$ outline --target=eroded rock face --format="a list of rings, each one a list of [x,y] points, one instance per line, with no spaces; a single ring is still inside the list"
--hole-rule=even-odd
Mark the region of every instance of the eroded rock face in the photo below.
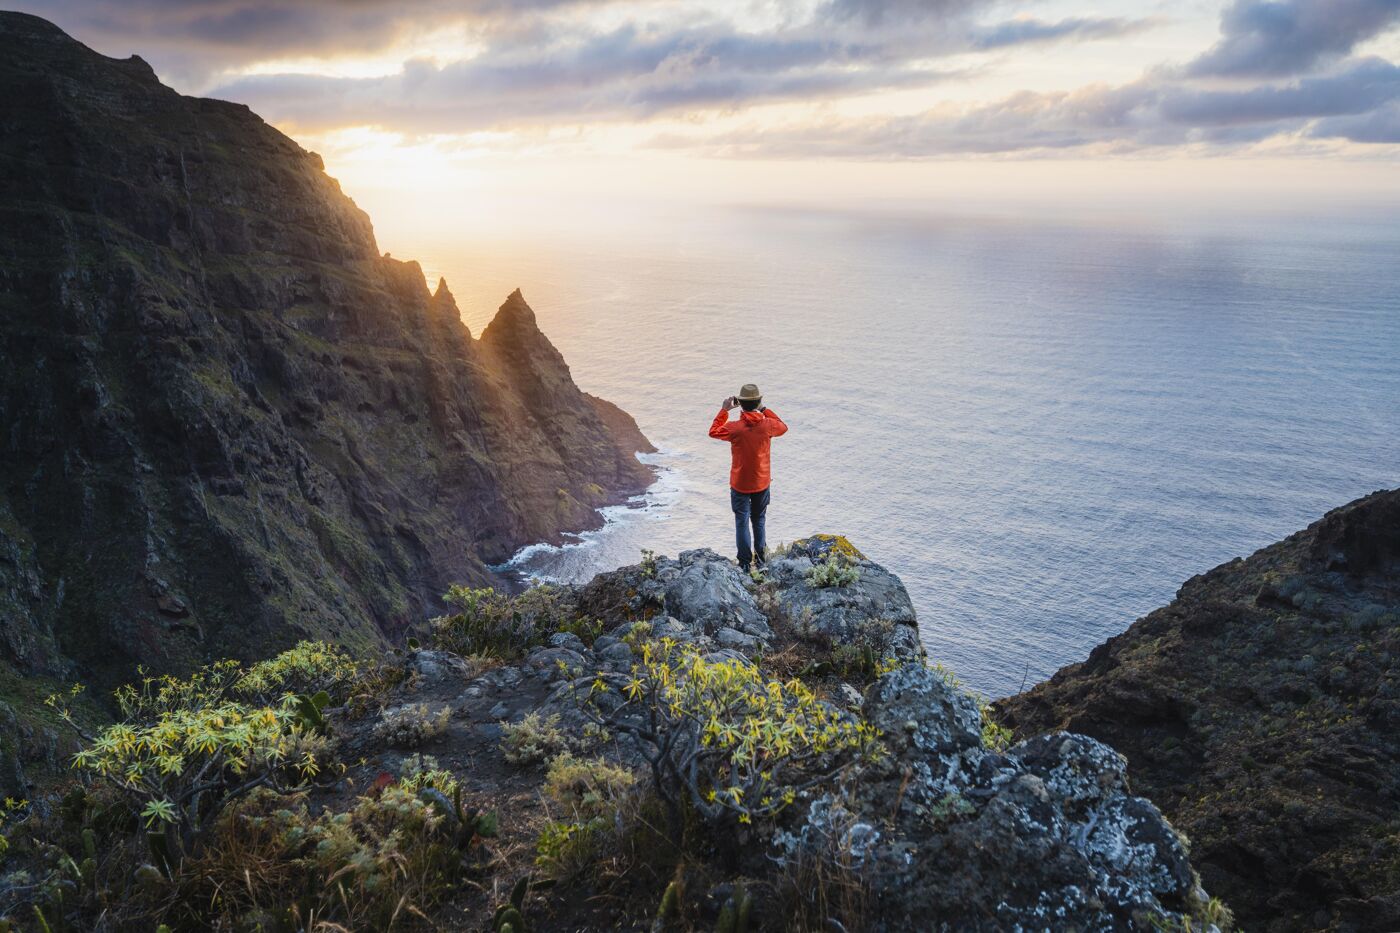
[[[1165,921],[1192,913],[1200,897],[1184,844],[1151,802],[1128,793],[1124,758],[1100,742],[1073,733],[1048,734],[999,753],[983,748],[977,704],[929,667],[911,663],[884,676],[867,690],[863,713],[884,732],[891,755],[851,776],[839,790],[812,799],[799,823],[775,840],[783,858],[826,858],[858,864],[872,885],[881,929],[989,930],[994,929],[1150,929],[1149,916]]]
[[[1173,603],[1150,614],[1049,680],[999,704],[1001,715],[1023,735],[1063,728],[1093,736],[1126,754],[1133,787],[1151,798],[1192,841],[1192,856],[1207,889],[1229,903],[1244,929],[1267,931],[1400,929],[1400,780],[1400,676],[1400,491],[1378,492],[1329,513],[1312,526],[1243,560],[1235,560],[1185,582]]]
[[[34,16],[0,13],[0,202],[0,425],[0,660],[27,673],[80,677],[98,687],[128,678],[138,661],[159,671],[218,656],[261,657],[312,635],[364,650],[435,614],[448,583],[492,583],[489,567],[521,545],[597,524],[595,507],[643,490],[650,477],[633,454],[646,443],[624,412],[580,392],[518,291],[477,341],[468,333],[445,281],[430,293],[419,266],[380,255],[369,220],[324,172],[321,161],[239,104],[184,97],[161,85],[144,61],[106,59]]]

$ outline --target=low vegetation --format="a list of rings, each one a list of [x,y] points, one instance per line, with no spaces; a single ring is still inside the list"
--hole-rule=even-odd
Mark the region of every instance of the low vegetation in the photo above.
[[[501,746],[503,757],[512,764],[522,767],[526,767],[542,763],[568,751],[568,740],[559,727],[559,717],[555,715],[543,716],[537,712],[532,712],[518,722],[502,724]]]
[[[602,631],[601,621],[578,615],[565,592],[559,587],[540,585],[514,596],[489,588],[451,587],[443,599],[457,612],[431,620],[431,629],[434,646],[466,658],[508,661],[518,659],[533,648],[546,644],[551,636],[560,633],[574,634],[589,646]]]
[[[601,672],[579,689],[581,707],[597,724],[634,740],[649,769],[654,792],[666,806],[673,837],[679,843],[686,809],[712,824],[732,816],[739,824],[774,815],[794,801],[798,792],[829,779],[854,759],[880,753],[873,728],[858,718],[833,709],[797,678],[786,682],[766,678],[756,665],[735,659],[715,661],[706,659],[694,648],[665,638],[640,645],[640,661],[628,674]]]
[[[839,645],[790,620],[775,618],[774,649],[753,661],[705,653],[635,620],[622,635],[632,660],[553,672],[553,705],[498,724],[476,720],[485,737],[470,757],[446,760],[471,728],[452,715],[462,682],[424,694],[413,660],[418,644],[365,664],[324,643],[306,642],[256,665],[219,661],[183,677],[144,677],[112,698],[121,720],[98,731],[82,731],[69,711],[79,687],[49,701],[83,738],[67,795],[40,808],[9,800],[0,811],[0,917],[33,917],[37,929],[149,929],[287,932],[451,928],[523,932],[536,911],[553,910],[556,924],[589,929],[628,925],[656,930],[866,929],[875,913],[867,870],[849,840],[871,828],[836,802],[827,805],[823,834],[778,859],[767,842],[806,819],[807,807],[858,768],[880,768],[890,751],[851,693],[896,668],[894,624],[872,619],[853,642]],[[473,678],[511,663],[562,630],[591,643],[602,626],[577,613],[565,592],[543,587],[515,596],[456,587],[448,596],[458,612],[434,621],[433,645],[468,661],[451,669]],[[968,798],[950,792],[926,811],[929,832],[940,832],[976,812]],[[1011,738],[981,703],[984,745],[1004,750]],[[484,781],[503,816],[479,798]]]
[[[815,563],[805,574],[806,581],[814,588],[847,587],[856,584],[860,577],[860,569],[853,559],[841,550],[832,550],[821,560]]]

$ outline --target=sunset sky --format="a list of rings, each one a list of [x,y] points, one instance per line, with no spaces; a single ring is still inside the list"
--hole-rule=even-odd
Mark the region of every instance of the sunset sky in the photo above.
[[[1096,192],[1107,197],[1235,196],[1322,202],[1395,198],[1400,185],[1400,0],[1187,0],[1157,3],[1071,0],[1007,3],[978,0],[524,0],[303,0],[46,0],[21,3],[109,56],[139,54],[180,91],[241,101],[319,153],[352,194],[384,211],[406,196],[475,194],[543,205],[561,197],[708,200],[908,199],[996,194],[1028,202]]]

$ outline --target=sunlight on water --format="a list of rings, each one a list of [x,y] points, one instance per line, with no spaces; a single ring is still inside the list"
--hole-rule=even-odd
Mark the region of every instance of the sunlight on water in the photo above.
[[[644,500],[607,511],[608,525],[557,548],[529,547],[511,565],[543,579],[574,580],[638,559],[642,547],[670,554],[696,546],[732,553],[725,446],[705,436],[720,399],[753,380],[793,429],[775,443],[770,540],[788,540],[818,531],[841,532],[901,576],[913,595],[928,650],[978,688],[997,696],[1042,678],[1171,598],[1183,579],[1286,535],[1357,495],[1396,483],[1400,452],[1400,297],[1397,226],[1357,223],[1139,227],[959,218],[736,210],[594,238],[540,234],[508,241],[394,243],[395,254],[418,256],[431,276],[444,274],[477,335],[505,295],[518,284],[582,386],[627,408],[658,447],[659,482]]]

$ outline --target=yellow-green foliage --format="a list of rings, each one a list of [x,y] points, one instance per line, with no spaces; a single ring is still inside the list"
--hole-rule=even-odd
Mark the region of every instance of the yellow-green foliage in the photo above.
[[[375,724],[374,731],[375,736],[392,747],[405,749],[418,747],[445,732],[448,727],[452,711],[450,705],[445,705],[436,712],[430,712],[427,704],[419,703],[383,710],[379,721]]]
[[[253,707],[227,702],[215,705],[161,713],[153,724],[118,723],[106,729],[74,757],[75,766],[135,796],[149,830],[171,823],[186,832],[199,828],[202,807],[263,785],[285,791],[305,784],[323,770],[327,741],[303,731],[290,707]]]
[[[458,789],[459,783],[455,775],[439,766],[437,759],[432,756],[415,754],[405,759],[400,768],[400,787],[415,792],[424,788],[431,788],[439,791],[451,799]]]
[[[502,723],[501,749],[506,760],[518,766],[530,766],[553,758],[568,750],[568,740],[559,728],[559,717],[555,715],[543,717],[537,712],[532,712],[517,723]]]
[[[832,549],[822,561],[816,563],[803,574],[810,587],[818,588],[851,586],[859,580],[860,572],[853,559],[843,552]]]
[[[0,805],[0,830],[8,830],[12,825],[23,821],[28,812],[28,800],[18,800],[12,797],[6,797]],[[0,862],[3,862],[5,856],[8,852],[10,845],[7,836],[0,834]]]
[[[598,673],[588,687],[584,709],[615,730],[634,736],[654,769],[657,794],[672,805],[682,793],[702,816],[713,819],[728,811],[742,822],[776,813],[794,800],[798,791],[826,779],[852,757],[879,755],[878,732],[865,721],[829,707],[798,679],[783,682],[766,678],[754,664],[736,659],[708,661],[693,647],[667,639],[640,645],[641,659],[628,674]]]
[[[229,928],[390,930],[410,926],[421,912],[455,892],[463,873],[463,854],[448,817],[405,786],[390,786],[376,797],[360,797],[348,812],[325,811],[313,818],[303,802],[260,792],[228,810],[201,855],[186,862],[173,882],[194,913],[190,920],[200,925],[222,918]]]
[[[565,753],[551,762],[542,790],[543,798],[561,818],[546,824],[538,838],[536,863],[546,874],[556,878],[569,878],[593,868],[609,848],[617,848],[616,839],[628,831],[636,816],[635,775],[600,758],[582,760]]]
[[[234,690],[245,697],[261,699],[265,702],[288,693],[313,694],[324,690],[333,697],[340,698],[358,673],[358,664],[343,650],[326,642],[305,640],[273,658],[254,664],[235,683]]]
[[[329,741],[309,731],[296,711],[298,698],[290,693],[273,705],[242,702],[230,698],[249,674],[234,660],[213,663],[184,678],[142,676],[139,685],[125,685],[114,693],[124,719],[92,736],[77,728],[67,706],[81,688],[76,686],[63,696],[51,696],[47,701],[88,743],[74,756],[73,766],[131,796],[148,830],[165,830],[171,858],[176,858],[195,833],[213,817],[228,800],[262,786],[288,793],[315,780],[329,761]],[[292,650],[293,660],[272,659],[260,676],[268,684],[277,672],[305,667],[307,651]]]
[[[572,631],[586,641],[593,624],[575,619],[560,588],[547,585],[536,586],[512,598],[491,588],[471,588],[453,585],[443,599],[457,609],[456,613],[431,620],[432,636],[436,646],[463,656],[486,655],[507,659],[518,657],[536,645],[542,644],[557,631]]]

